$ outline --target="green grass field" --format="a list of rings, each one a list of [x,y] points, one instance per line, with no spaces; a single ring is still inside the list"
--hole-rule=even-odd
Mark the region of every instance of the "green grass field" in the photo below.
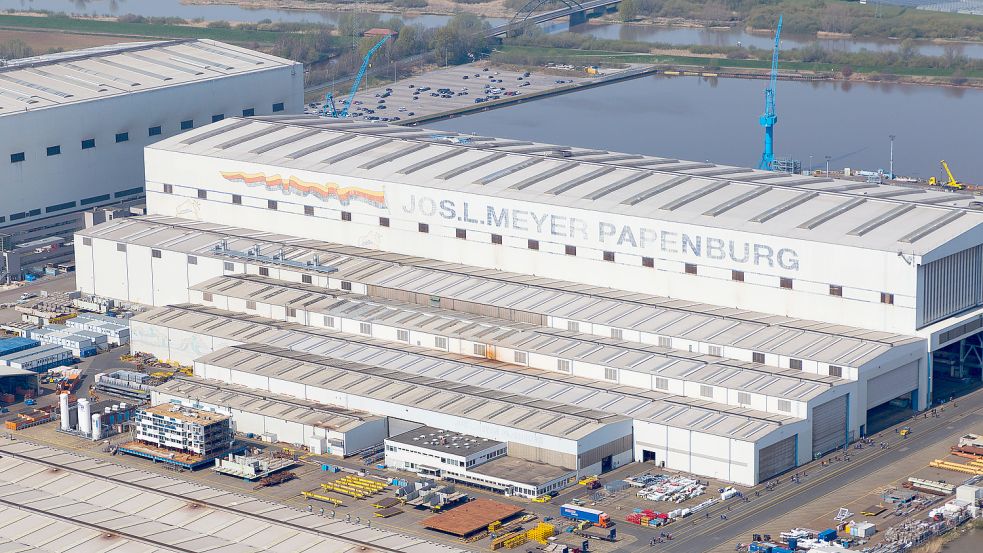
[[[273,43],[281,33],[271,31],[246,30],[196,27],[180,25],[167,25],[132,23],[63,17],[59,16],[47,17],[0,15],[0,28],[23,30],[45,30],[97,34],[159,38],[200,38],[242,43],[256,42],[261,43]]]

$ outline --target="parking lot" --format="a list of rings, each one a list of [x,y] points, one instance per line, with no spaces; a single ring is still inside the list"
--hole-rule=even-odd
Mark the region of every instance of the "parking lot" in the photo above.
[[[543,68],[527,71],[511,71],[484,61],[441,69],[398,80],[396,83],[357,92],[349,115],[359,119],[398,122],[466,108],[499,100],[532,95],[560,87],[582,82],[594,78],[581,71],[570,69],[549,69]],[[341,111],[347,98],[347,90],[336,90],[334,100],[337,110]],[[324,105],[321,101],[305,105],[305,113],[324,114]]]

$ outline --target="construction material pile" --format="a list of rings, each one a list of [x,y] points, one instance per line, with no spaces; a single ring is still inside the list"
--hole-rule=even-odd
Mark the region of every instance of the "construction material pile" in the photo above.
[[[707,488],[694,479],[677,475],[644,475],[640,477],[636,477],[628,483],[637,486],[637,482],[642,482],[645,486],[637,492],[637,496],[653,501],[662,501],[674,503],[681,503],[687,500],[703,495]]]

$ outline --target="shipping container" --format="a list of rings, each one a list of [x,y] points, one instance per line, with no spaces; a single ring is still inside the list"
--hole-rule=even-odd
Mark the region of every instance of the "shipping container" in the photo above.
[[[564,517],[590,522],[597,526],[606,527],[610,525],[610,521],[609,516],[605,513],[595,509],[591,509],[570,504],[565,504],[560,507],[560,515]]]

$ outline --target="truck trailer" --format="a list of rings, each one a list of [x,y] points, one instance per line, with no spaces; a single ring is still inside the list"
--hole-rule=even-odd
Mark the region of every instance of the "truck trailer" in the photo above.
[[[560,515],[563,517],[589,522],[596,526],[604,528],[611,526],[610,518],[607,514],[599,510],[582,507],[570,504],[565,504],[560,507]]]

